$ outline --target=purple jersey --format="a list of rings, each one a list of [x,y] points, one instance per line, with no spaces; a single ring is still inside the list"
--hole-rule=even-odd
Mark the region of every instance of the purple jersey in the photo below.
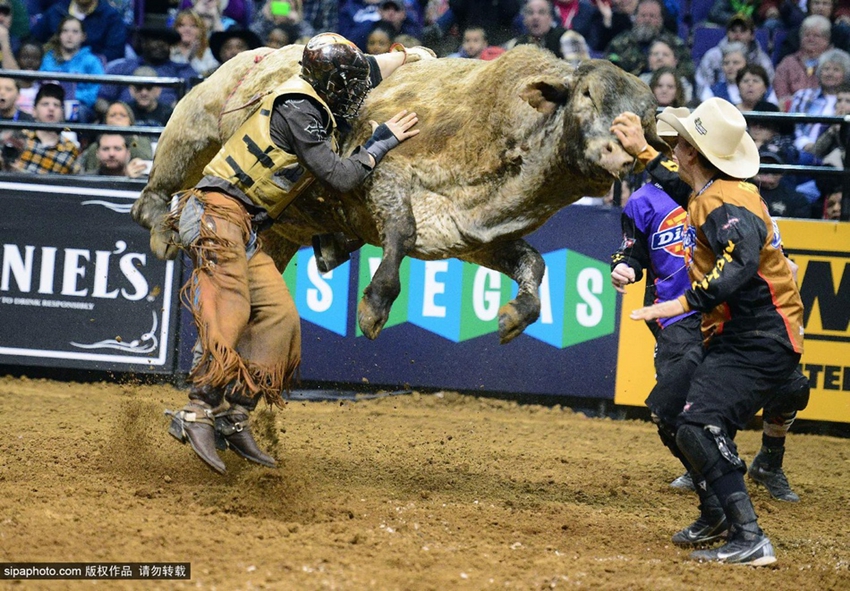
[[[646,304],[673,300],[689,289],[690,283],[685,265],[682,243],[682,233],[687,212],[672,200],[670,196],[656,185],[648,183],[632,194],[622,213],[623,242],[618,251],[612,255],[612,270],[618,263],[625,263],[635,270],[636,280],[640,280],[645,268],[647,272],[647,287]],[[657,326],[664,327],[695,312],[690,312],[683,315],[652,321]]]

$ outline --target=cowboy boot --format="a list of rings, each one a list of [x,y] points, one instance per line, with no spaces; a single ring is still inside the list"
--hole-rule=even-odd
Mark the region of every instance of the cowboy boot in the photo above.
[[[229,448],[247,460],[272,468],[277,468],[275,459],[259,449],[250,429],[248,421],[249,411],[239,404],[231,404],[230,408],[225,411],[215,415],[215,430],[220,448],[223,439],[225,447]]]
[[[211,405],[199,400],[192,400],[182,409],[175,412],[166,409],[165,414],[172,417],[168,432],[180,442],[189,444],[198,457],[217,473],[222,474],[226,473],[226,466],[216,452],[215,435],[215,417]]]

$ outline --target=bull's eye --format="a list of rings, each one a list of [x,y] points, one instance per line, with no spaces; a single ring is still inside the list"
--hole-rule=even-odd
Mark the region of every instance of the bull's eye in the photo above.
[[[587,98],[592,100],[592,97],[589,88],[585,88],[583,92],[583,95]]]

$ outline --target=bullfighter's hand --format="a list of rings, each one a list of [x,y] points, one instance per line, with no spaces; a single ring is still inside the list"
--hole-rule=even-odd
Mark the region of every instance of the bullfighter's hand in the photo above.
[[[635,157],[636,157],[647,147],[648,143],[644,135],[643,129],[640,118],[636,114],[627,111],[619,115],[614,119],[610,130],[618,139],[626,152]]]
[[[417,129],[411,129],[419,122],[416,113],[410,113],[406,110],[403,110],[384,123],[393,134],[398,141],[402,142],[418,134],[421,131]],[[370,121],[373,132],[378,128],[378,124],[374,121]]]
[[[634,320],[642,320],[646,321],[661,318],[668,318],[684,314],[686,310],[678,299],[668,301],[637,309],[630,313],[630,318]]]
[[[635,272],[633,268],[624,263],[619,263],[611,273],[611,278],[612,284],[616,291],[623,294],[626,294],[625,286],[635,282]]]

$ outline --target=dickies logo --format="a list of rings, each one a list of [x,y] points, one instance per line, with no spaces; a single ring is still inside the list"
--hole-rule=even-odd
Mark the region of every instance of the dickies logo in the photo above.
[[[680,206],[669,213],[659,225],[656,232],[652,236],[650,248],[653,250],[658,250],[663,249],[673,256],[683,257],[683,236],[684,224],[687,214]]]

